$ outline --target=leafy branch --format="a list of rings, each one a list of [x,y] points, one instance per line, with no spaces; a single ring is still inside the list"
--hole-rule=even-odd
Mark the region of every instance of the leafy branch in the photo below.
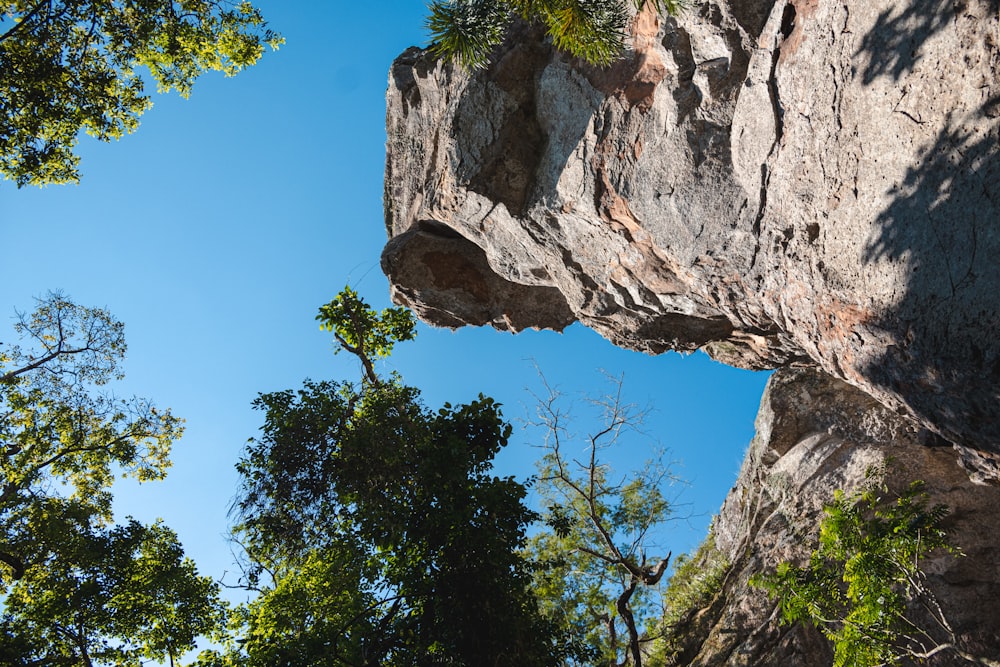
[[[784,623],[808,622],[817,626],[834,644],[835,666],[877,667],[896,664],[905,659],[923,660],[948,651],[967,661],[989,667],[1000,667],[1000,662],[966,651],[930,587],[921,564],[935,552],[961,556],[961,551],[951,543],[943,526],[949,509],[941,504],[931,505],[923,483],[916,480],[894,500],[882,497],[889,489],[879,482],[850,495],[838,490],[831,504],[825,507],[820,529],[819,545],[803,568],[788,562],[780,563],[773,573],[757,575],[751,581],[778,599]]]
[[[559,406],[562,395],[541,378],[548,395],[536,399],[537,419],[529,424],[544,429],[546,454],[541,461],[537,489],[547,507],[544,520],[550,532],[543,532],[532,539],[532,557],[544,565],[536,577],[536,587],[551,599],[552,613],[563,615],[565,623],[587,636],[593,653],[605,664],[642,666],[644,645],[654,639],[642,627],[643,621],[653,621],[647,594],[656,589],[668,567],[671,556],[648,557],[649,534],[674,515],[674,507],[664,496],[664,486],[676,479],[658,460],[630,479],[610,480],[611,470],[601,459],[601,452],[620,443],[628,431],[639,432],[645,413],[624,401],[621,378],[611,378],[613,388],[606,396],[590,402],[601,414],[599,426],[583,439],[584,456],[576,458],[566,452],[575,439],[567,430],[568,413]]]

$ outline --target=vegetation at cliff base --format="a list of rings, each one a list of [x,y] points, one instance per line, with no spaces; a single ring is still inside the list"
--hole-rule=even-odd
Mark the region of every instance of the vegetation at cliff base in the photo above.
[[[652,667],[677,663],[672,659],[682,647],[685,635],[689,630],[688,624],[693,616],[710,604],[719,592],[730,564],[716,546],[713,526],[706,538],[693,553],[683,554],[674,560],[672,573],[667,582],[663,598],[661,617],[658,622],[649,662]]]
[[[834,667],[871,667],[897,664],[906,659],[926,660],[940,653],[951,653],[969,662],[996,667],[1000,662],[966,652],[930,587],[922,564],[935,554],[961,555],[942,526],[949,510],[942,504],[931,505],[921,482],[916,481],[895,499],[883,496],[889,491],[878,479],[884,472],[872,471],[872,485],[851,495],[837,490],[832,503],[825,507],[820,527],[819,544],[804,567],[788,562],[781,563],[773,573],[755,576],[751,582],[763,588],[779,600],[783,623],[808,622],[818,627],[834,646]]]
[[[85,0],[6,0],[0,4],[0,174],[20,186],[75,182],[79,181],[79,157],[74,151],[82,131],[105,142],[136,130],[141,115],[152,106],[143,79],[152,78],[160,92],[175,90],[186,98],[197,78],[208,71],[218,71],[230,76],[256,63],[266,47],[277,48],[283,38],[268,28],[259,10],[248,2],[231,3],[214,0],[110,0],[102,3]]]

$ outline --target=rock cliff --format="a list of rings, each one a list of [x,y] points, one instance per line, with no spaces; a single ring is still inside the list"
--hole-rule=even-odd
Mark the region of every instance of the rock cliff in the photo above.
[[[1000,481],[1000,268],[1000,105],[998,0],[706,0],[675,19],[641,11],[632,23],[632,49],[618,65],[597,70],[554,51],[531,26],[518,28],[487,69],[471,73],[453,69],[415,48],[400,55],[389,74],[385,216],[390,238],[382,258],[396,301],[411,306],[424,320],[444,326],[489,325],[514,331],[529,327],[562,328],[577,319],[621,346],[653,352],[702,348],[721,361],[750,369],[816,366],[954,445],[976,482]]]
[[[994,543],[1000,527],[1000,487],[975,485],[954,462],[952,449],[938,446],[940,439],[880,405],[864,393],[819,371],[808,369],[787,369],[776,372],[766,388],[756,424],[757,430],[736,483],[711,528],[717,553],[710,556],[730,563],[718,592],[702,605],[688,610],[675,630],[675,665],[815,667],[832,664],[832,650],[819,631],[806,625],[781,626],[776,605],[747,581],[753,575],[788,560],[804,565],[817,542],[817,527],[833,489],[856,490],[868,482],[866,475],[870,468],[886,468],[886,484],[894,495],[903,492],[913,479],[925,480],[933,502],[946,504],[953,510],[945,525],[965,557],[937,557],[924,565],[932,589],[966,649],[995,660],[1000,651],[1000,553]],[[939,666],[970,664],[941,653],[931,664]]]
[[[1000,485],[1000,178],[1000,7],[997,0],[706,0],[674,19],[642,11],[634,19],[628,57],[608,69],[596,69],[554,51],[534,27],[520,26],[482,72],[457,71],[416,48],[406,51],[392,66],[387,97],[386,246],[382,261],[396,302],[411,306],[425,321],[442,326],[487,325],[513,331],[535,326],[558,330],[578,320],[619,345],[653,353],[701,348],[723,362],[750,369],[778,369],[767,389],[744,466],[712,529],[716,551],[730,564],[715,597],[684,615],[677,645],[677,665],[829,665],[831,648],[815,629],[779,625],[775,605],[747,582],[751,575],[784,560],[803,561],[814,546],[819,518],[834,489],[857,489],[869,468],[889,462],[888,485],[898,492],[914,479],[925,479],[933,498],[953,508],[948,527],[967,556],[930,562],[930,581],[966,646],[986,656],[1000,656]]]

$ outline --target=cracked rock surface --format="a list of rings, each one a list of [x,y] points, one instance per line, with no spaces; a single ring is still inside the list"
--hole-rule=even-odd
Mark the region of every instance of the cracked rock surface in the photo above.
[[[989,658],[1000,654],[1000,555],[994,544],[1000,528],[1000,488],[976,485],[955,464],[951,449],[932,446],[938,437],[918,428],[858,390],[815,369],[784,369],[773,375],[764,394],[756,423],[757,433],[749,448],[741,472],[711,529],[719,554],[729,565],[715,594],[681,616],[672,665],[814,667],[833,664],[832,648],[817,629],[807,624],[780,625],[778,608],[763,591],[748,584],[751,576],[787,560],[803,566],[818,543],[818,525],[835,489],[850,493],[869,485],[868,470],[883,468],[890,498],[903,492],[914,479],[924,480],[932,504],[943,503],[952,509],[943,525],[965,557],[934,556],[923,564],[928,583],[965,650]],[[971,664],[944,652],[928,663],[939,667]],[[915,616],[926,628],[934,628],[933,623]]]
[[[438,326],[485,325],[516,331],[529,327],[561,328],[578,319],[619,345],[654,353],[702,348],[723,362],[749,369],[815,365],[953,444],[976,482],[1000,482],[1000,178],[1000,31],[997,0],[777,0],[708,0],[675,19],[642,12],[634,18],[629,57],[603,71],[558,54],[530,26],[517,29],[489,68],[469,74],[444,65],[417,48],[403,53],[392,66],[387,97],[386,221],[390,238],[382,259],[396,300]]]

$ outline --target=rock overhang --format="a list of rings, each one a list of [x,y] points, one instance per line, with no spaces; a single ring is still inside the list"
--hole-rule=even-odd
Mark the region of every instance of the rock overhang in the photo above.
[[[386,221],[391,239],[382,260],[396,299],[438,325],[486,324],[514,331],[529,327],[560,329],[576,319],[618,344],[654,353],[701,348],[724,362],[750,369],[815,364],[956,443],[984,480],[1000,476],[994,467],[1000,447],[1000,342],[996,342],[1000,276],[990,260],[1000,248],[1000,186],[997,24],[995,1],[928,7],[925,1],[854,3],[779,2],[769,5],[731,1],[705,3],[674,20],[641,13],[633,26],[634,47],[621,63],[602,72],[553,51],[538,32],[522,27],[485,71],[460,72],[412,49],[394,63],[387,99]],[[949,20],[927,19],[921,11],[942,11]]]

